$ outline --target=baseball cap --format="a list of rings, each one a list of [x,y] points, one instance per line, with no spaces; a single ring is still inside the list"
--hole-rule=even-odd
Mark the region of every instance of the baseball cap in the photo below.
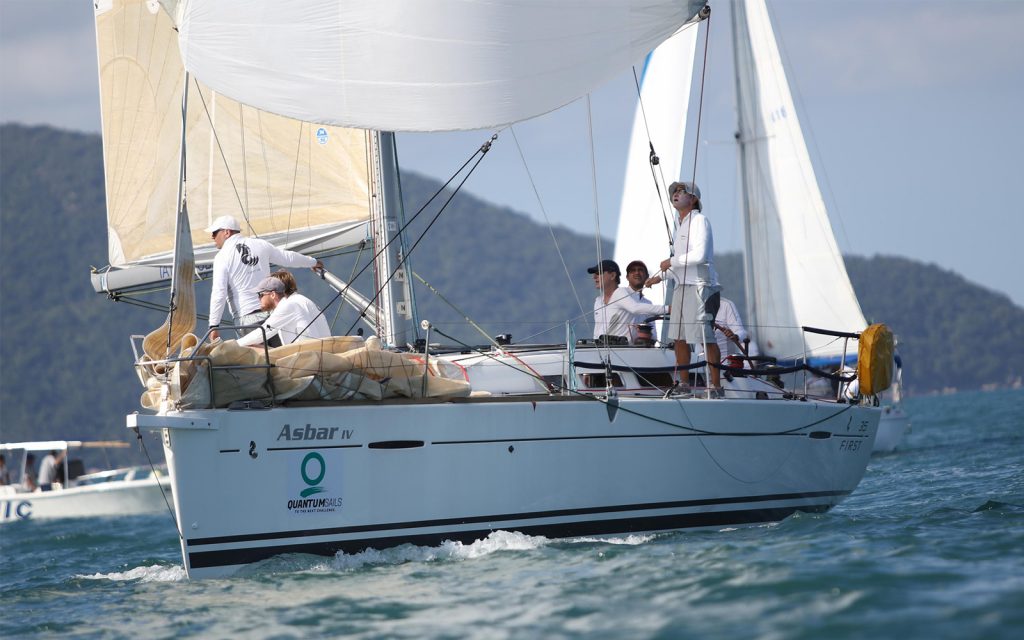
[[[599,272],[613,272],[620,276],[621,274],[619,267],[615,261],[606,259],[601,261],[600,263],[587,269],[587,274],[595,274]]]
[[[280,279],[271,276],[262,279],[255,290],[259,294],[273,291],[282,294],[285,292],[285,285]]]
[[[217,217],[205,230],[207,232],[212,233],[219,230],[224,229],[239,231],[241,230],[240,226],[235,217],[228,215]]]
[[[681,188],[687,193],[693,195],[697,201],[695,207],[698,211],[702,211],[701,198],[701,193],[699,188],[694,182],[674,182],[669,186],[668,190],[670,201],[676,190]]]

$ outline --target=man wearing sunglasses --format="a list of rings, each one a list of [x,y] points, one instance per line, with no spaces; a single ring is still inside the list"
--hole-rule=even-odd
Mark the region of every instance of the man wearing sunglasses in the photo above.
[[[210,336],[212,341],[219,338],[218,328],[222,320],[226,304],[236,325],[257,325],[269,316],[269,312],[262,310],[256,291],[261,281],[270,275],[270,263],[291,267],[309,267],[314,270],[323,269],[323,265],[320,261],[293,251],[283,250],[260,238],[247,238],[240,233],[240,225],[233,216],[220,216],[207,229],[219,251],[214,258],[209,316]],[[248,333],[253,329],[241,329],[242,336]]]
[[[698,187],[693,182],[673,182],[668,189],[671,204],[677,213],[677,222],[673,243],[673,255],[661,262],[660,267],[665,276],[675,281],[671,305],[671,313],[668,329],[668,339],[673,340],[677,367],[688,366],[691,360],[691,344],[706,345],[707,361],[713,364],[720,364],[720,351],[715,337],[713,325],[720,303],[720,288],[713,262],[713,239],[710,223],[702,213],[701,195]],[[711,397],[723,397],[720,385],[720,370],[710,366]],[[689,393],[688,374],[680,369],[678,390],[684,394]],[[648,286],[661,282],[662,278],[657,275],[647,280]]]

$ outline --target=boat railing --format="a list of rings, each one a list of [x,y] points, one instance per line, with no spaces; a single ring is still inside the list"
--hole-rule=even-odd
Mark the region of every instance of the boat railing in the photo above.
[[[260,331],[262,335],[263,360],[254,364],[215,364],[210,355],[203,348],[211,344],[210,334],[213,329],[208,329],[188,355],[155,360],[140,355],[140,345],[146,336],[134,335],[130,337],[135,360],[136,373],[144,387],[149,388],[148,380],[155,376],[167,383],[167,378],[178,364],[194,364],[197,370],[205,367],[209,401],[199,406],[191,405],[187,408],[207,409],[216,407],[216,372],[265,370],[265,394],[257,394],[251,398],[239,401],[247,404],[255,401],[276,403],[276,394],[272,372],[274,366],[271,361],[265,328],[260,324],[248,324],[246,325],[221,325],[218,330],[243,330]],[[194,399],[198,394],[191,394]]]

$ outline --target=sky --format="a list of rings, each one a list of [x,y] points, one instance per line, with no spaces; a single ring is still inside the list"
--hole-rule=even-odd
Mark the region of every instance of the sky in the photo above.
[[[768,6],[810,152],[838,242],[844,253],[901,255],[949,269],[1024,306],[1024,271],[1015,257],[1024,237],[1024,201],[1017,193],[1024,137],[1024,48],[1019,41],[1024,25],[1024,2],[976,0],[785,0]],[[481,198],[584,233],[612,237],[616,228],[635,94],[631,72],[594,91],[586,100],[499,132],[496,144],[464,188]],[[43,124],[87,132],[100,131],[95,42],[90,0],[0,0],[0,122]],[[696,174],[704,206],[713,224],[716,251],[738,251],[742,247],[734,133],[736,125],[728,2],[713,2]],[[402,167],[444,180],[494,131],[398,135]],[[695,169],[692,141],[682,167],[687,176]],[[688,139],[693,140],[697,110],[692,108]]]

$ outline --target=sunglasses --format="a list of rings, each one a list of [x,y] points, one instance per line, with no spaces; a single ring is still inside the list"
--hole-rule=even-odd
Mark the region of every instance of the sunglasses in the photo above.
[[[211,237],[213,239],[215,239],[218,234],[220,233],[221,229],[219,229],[212,232]]]
[[[275,292],[271,291],[263,291],[258,293],[258,297],[261,298],[266,295],[268,295]]]

